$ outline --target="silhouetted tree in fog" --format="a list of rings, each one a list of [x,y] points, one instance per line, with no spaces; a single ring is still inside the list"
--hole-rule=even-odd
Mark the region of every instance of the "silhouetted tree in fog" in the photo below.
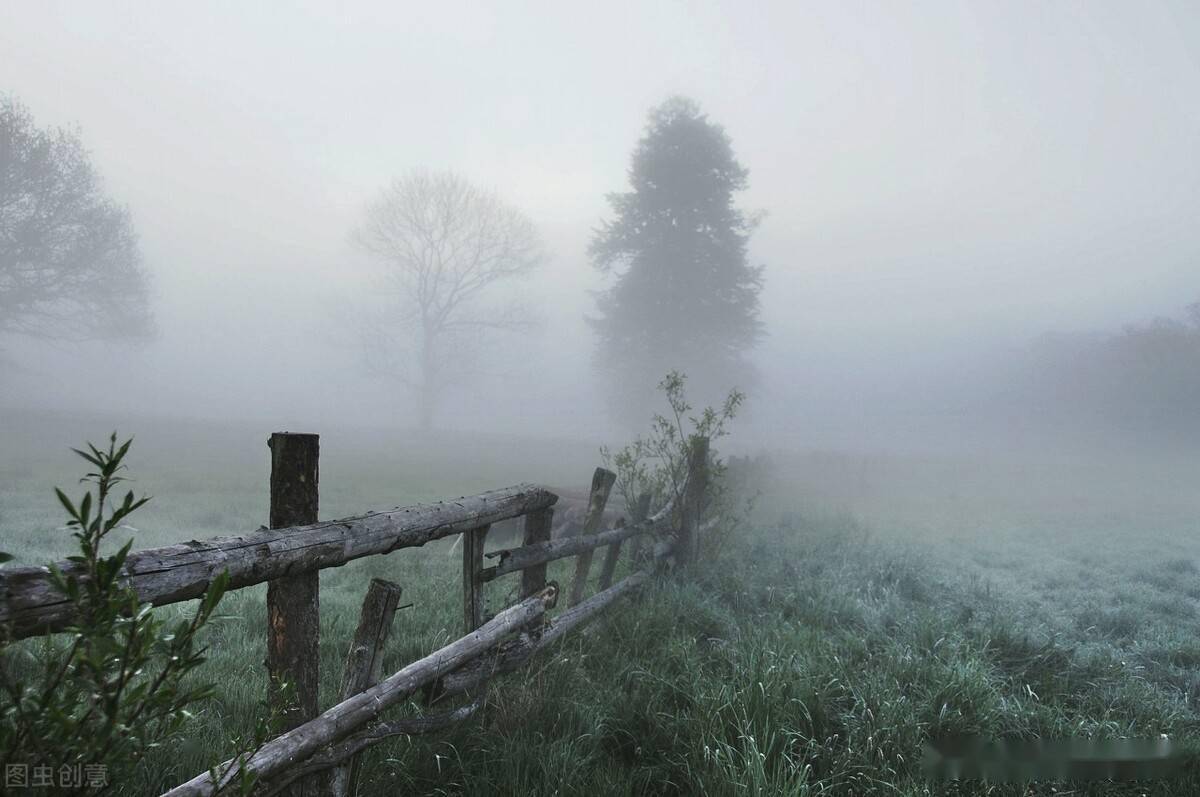
[[[495,331],[520,329],[528,325],[528,315],[516,301],[487,302],[494,284],[527,275],[544,259],[540,237],[530,219],[492,193],[480,190],[453,173],[427,173],[418,171],[395,180],[368,206],[363,224],[352,234],[356,243],[383,263],[382,281],[389,307],[385,316],[367,335],[368,356],[372,364],[409,387],[418,398],[420,427],[431,428],[435,407],[444,390],[455,381],[471,374],[463,361],[475,353],[485,338]]]
[[[588,250],[595,268],[616,275],[612,286],[598,295],[598,316],[589,320],[599,337],[598,363],[607,377],[612,409],[622,419],[640,426],[654,405],[655,389],[665,373],[676,368],[687,373],[703,399],[722,394],[734,385],[746,387],[753,375],[744,355],[761,334],[758,297],[762,284],[762,269],[747,262],[747,241],[757,222],[733,206],[734,193],[746,187],[748,172],[738,163],[723,127],[709,121],[694,101],[676,96],[651,111],[646,133],[634,150],[629,176],[633,191],[608,195],[615,217],[596,232]]]
[[[0,333],[69,340],[143,337],[151,332],[147,279],[129,212],[107,196],[76,131],[38,128],[26,108],[14,99],[0,96]]]

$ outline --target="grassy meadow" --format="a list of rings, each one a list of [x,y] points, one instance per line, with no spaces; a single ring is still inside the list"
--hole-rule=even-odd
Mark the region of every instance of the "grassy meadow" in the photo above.
[[[687,577],[665,578],[493,687],[483,713],[444,734],[389,740],[366,755],[364,790],[371,794],[782,794],[791,795],[1058,794],[1200,794],[1200,634],[1200,492],[1200,467],[1185,460],[1137,464],[1113,458],[1032,462],[993,457],[929,459],[838,454],[775,455],[752,521]],[[359,433],[322,434],[321,517],[337,517],[530,481],[585,487],[600,456],[590,444],[447,435],[423,443]],[[136,489],[154,498],[131,519],[138,548],[255,529],[267,516],[268,430],[146,421],[138,429],[130,461]],[[998,785],[927,782],[920,765],[922,740],[950,733],[1037,737],[1156,737],[1164,733],[1190,750],[1183,777],[1159,782]],[[443,542],[322,571],[322,706],[335,702],[341,667],[367,581],[376,576],[398,581],[405,591],[384,663],[388,673],[460,635],[460,561]],[[191,777],[236,750],[265,698],[263,586],[228,594],[207,639],[212,653],[203,670],[220,693],[118,793],[153,794]],[[68,553],[70,539],[51,487],[71,488],[83,471],[67,447],[106,436],[112,422],[9,414],[0,429],[0,548],[17,554],[17,564],[40,564]],[[492,611],[513,599],[516,576],[488,585]],[[566,583],[566,562],[550,573]]]

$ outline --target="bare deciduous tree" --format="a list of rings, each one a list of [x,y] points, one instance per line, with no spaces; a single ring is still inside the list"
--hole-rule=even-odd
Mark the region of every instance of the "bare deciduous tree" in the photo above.
[[[363,224],[351,234],[356,244],[382,261],[381,286],[389,303],[386,317],[368,333],[368,355],[377,368],[387,371],[417,394],[421,428],[430,429],[438,399],[455,378],[469,372],[465,366],[491,331],[524,329],[530,318],[517,301],[495,302],[490,289],[499,282],[528,275],[545,258],[541,241],[531,219],[490,192],[480,190],[453,173],[417,171],[395,180],[368,205]]]
[[[28,111],[18,101],[0,95],[0,332],[63,340],[142,337],[151,331],[147,279],[129,212],[106,196],[78,134],[68,129],[38,129]]]

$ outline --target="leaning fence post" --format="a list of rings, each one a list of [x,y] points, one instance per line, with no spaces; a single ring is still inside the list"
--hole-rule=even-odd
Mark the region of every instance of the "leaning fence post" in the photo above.
[[[634,524],[642,523],[649,515],[649,509],[652,498],[651,493],[647,491],[640,494],[632,511],[632,520]],[[640,559],[644,535],[638,535],[633,538],[631,552],[631,560],[636,567]]]
[[[483,624],[483,584],[479,578],[480,572],[483,568],[483,559],[485,540],[491,525],[485,525],[480,527],[463,532],[463,584],[465,632],[470,633]]]
[[[616,479],[616,474],[603,468],[597,468],[594,473],[589,496],[589,502],[581,535],[594,534],[600,527],[606,502]],[[572,607],[578,604],[582,599],[594,551],[590,549],[579,554],[576,561],[576,569],[568,606]]]
[[[686,489],[682,508],[679,541],[679,558],[682,563],[687,564],[695,561],[698,556],[699,542],[698,538],[708,481],[708,460],[709,438],[697,435],[690,438]]]
[[[371,581],[362,605],[359,622],[346,659],[339,702],[344,701],[374,685],[382,674],[383,651],[402,592],[401,587],[392,582],[377,578]],[[336,767],[331,774],[331,790],[334,797],[345,797],[356,794],[362,755],[356,754]]]
[[[611,585],[615,570],[622,546],[622,541],[618,541],[608,546],[601,570],[598,580],[597,588],[600,592],[606,589]],[[626,522],[622,519],[618,522],[618,527],[624,527]]]

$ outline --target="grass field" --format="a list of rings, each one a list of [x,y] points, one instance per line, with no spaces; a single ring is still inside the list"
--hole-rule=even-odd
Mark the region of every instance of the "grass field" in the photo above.
[[[366,757],[366,790],[373,794],[1200,794],[1200,634],[1200,494],[1200,469],[1184,461],[1151,463],[966,460],[777,454],[754,519],[720,555],[685,578],[664,579],[596,623],[597,633],[576,633],[531,666],[495,684],[483,715],[450,732],[381,744]],[[322,439],[322,517],[470,493],[527,480],[584,486],[599,457],[590,445],[448,435],[423,443],[326,432]],[[130,461],[139,488],[155,499],[134,517],[138,547],[253,529],[266,520],[267,430],[144,422]],[[1164,733],[1190,750],[1184,777],[1173,781],[1015,786],[928,783],[919,765],[922,740],[952,732],[1029,737],[1156,737]],[[342,662],[366,583],[374,575],[398,581],[417,608],[399,613],[384,667],[388,672],[460,635],[459,562],[442,543],[322,572],[322,705],[334,702]],[[151,794],[189,778],[231,752],[250,728],[265,690],[263,587],[227,595],[221,620],[210,632],[207,674],[221,689],[181,736],[159,750],[120,794]],[[101,422],[12,415],[0,429],[0,548],[19,554],[18,563],[42,563],[65,553],[69,542],[51,487],[72,485],[82,471],[66,447],[107,434]],[[492,609],[511,601],[512,582],[489,585]]]

